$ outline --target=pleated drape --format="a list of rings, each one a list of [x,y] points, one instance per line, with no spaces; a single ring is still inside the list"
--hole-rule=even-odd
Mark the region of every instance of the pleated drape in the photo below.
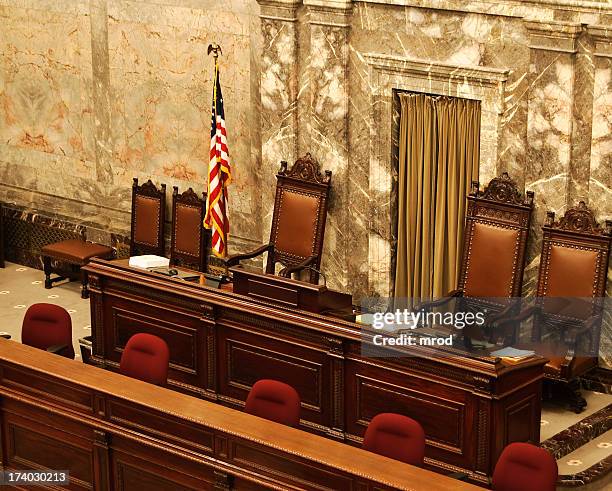
[[[466,99],[420,94],[401,93],[399,97],[401,105],[399,141],[399,185],[398,234],[395,291],[395,297],[424,298],[440,297],[457,287],[460,269],[466,200],[472,180],[478,180],[480,120],[480,102]]]

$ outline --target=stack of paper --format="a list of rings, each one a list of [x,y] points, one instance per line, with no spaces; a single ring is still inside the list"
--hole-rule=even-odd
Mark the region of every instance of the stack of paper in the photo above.
[[[134,267],[145,269],[151,268],[164,267],[169,267],[169,259],[164,257],[153,255],[144,255],[138,256],[130,257],[129,262],[129,266]]]
[[[509,358],[513,358],[517,359],[526,358],[534,355],[536,353],[532,350],[523,350],[512,347],[506,347],[490,353],[491,355],[497,357]]]

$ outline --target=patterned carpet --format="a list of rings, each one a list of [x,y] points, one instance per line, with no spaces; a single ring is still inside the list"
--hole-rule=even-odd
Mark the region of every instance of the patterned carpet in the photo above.
[[[6,267],[0,270],[0,311],[2,315],[0,330],[11,334],[14,340],[21,341],[21,325],[26,311],[29,306],[36,303],[49,303],[63,306],[71,314],[73,330],[73,343],[75,351],[80,359],[78,339],[91,334],[89,300],[80,298],[80,281],[57,283],[51,290],[44,289],[44,275],[42,271],[6,262]]]
[[[78,339],[91,334],[89,300],[80,299],[80,282],[64,282],[55,286],[50,290],[44,289],[44,275],[42,271],[8,263],[5,269],[0,269],[0,311],[2,315],[2,324],[0,330],[11,334],[14,340],[20,341],[21,325],[25,312],[30,305],[41,302],[53,303],[65,307],[71,315],[73,327],[73,342],[75,351],[80,359]],[[541,439],[544,447],[558,449],[560,444],[555,441],[556,436],[564,434],[570,428],[575,428],[595,415],[605,413],[605,418],[612,419],[612,395],[589,391],[582,391],[588,403],[587,409],[579,415],[560,407],[550,404],[544,404],[542,413],[541,430]],[[575,476],[585,472],[604,461],[612,459],[612,429],[592,438],[583,445],[568,453],[561,451],[557,452],[560,476]],[[581,490],[597,490],[612,489],[608,478],[599,479],[587,486],[580,486]]]

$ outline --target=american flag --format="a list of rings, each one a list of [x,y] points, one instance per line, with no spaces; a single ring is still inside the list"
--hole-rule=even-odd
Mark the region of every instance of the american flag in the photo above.
[[[204,222],[205,227],[212,230],[212,252],[218,257],[222,258],[227,256],[227,241],[229,230],[229,223],[227,215],[227,186],[230,182],[231,176],[227,138],[224,115],[223,99],[220,82],[218,64],[215,62],[215,84],[213,90],[210,158],[208,170],[207,212]]]

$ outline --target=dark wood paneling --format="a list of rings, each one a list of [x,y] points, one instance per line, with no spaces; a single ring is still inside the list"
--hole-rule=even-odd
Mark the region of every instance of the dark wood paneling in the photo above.
[[[538,418],[544,360],[536,358],[520,365],[508,366],[501,360],[455,350],[442,355],[422,347],[401,351],[393,358],[378,358],[362,353],[362,342],[369,338],[360,325],[343,320],[262,302],[221,290],[215,290],[130,268],[125,261],[94,260],[87,268],[92,282],[92,312],[94,316],[94,363],[114,368],[125,340],[136,331],[152,332],[168,340],[174,359],[187,364],[186,333],[197,332],[192,339],[196,342],[196,374],[188,377],[173,366],[168,377],[170,386],[184,391],[186,380],[191,392],[236,408],[242,408],[252,384],[263,377],[281,380],[295,387],[302,399],[301,428],[359,446],[370,418],[381,412],[396,412],[410,416],[421,423],[426,433],[428,463],[446,474],[450,468],[467,472],[475,481],[484,482],[491,474],[497,457],[506,444],[516,440],[539,441],[539,425],[531,423]],[[506,414],[508,409],[519,397],[532,397],[531,419]],[[113,309],[120,308],[129,322],[114,322],[112,315]]]
[[[5,384],[19,390],[23,390],[33,395],[44,395],[56,398],[58,402],[64,405],[68,405],[77,410],[81,410],[89,412],[93,411],[93,398],[91,393],[71,384],[56,380],[44,375],[34,374],[25,375],[18,367],[7,366],[3,370],[2,376]]]
[[[70,489],[108,491],[125,490],[280,489],[427,489],[431,491],[445,491],[450,483],[460,491],[471,491],[475,487],[358,449],[215,404],[109,372],[4,339],[0,344],[0,375],[10,372],[11,379],[0,378],[0,404],[2,467],[8,469],[70,470]],[[77,411],[72,401],[61,401],[67,385],[95,401],[95,411]],[[47,391],[34,391],[13,381],[39,377],[42,372],[49,382]]]
[[[262,471],[277,477],[280,481],[294,485],[300,488],[305,487],[311,489],[327,489],[339,491],[352,489],[353,482],[349,477],[335,474],[305,463],[296,457],[289,457],[285,455],[272,453],[252,444],[233,442],[231,446],[230,455],[231,461],[242,467],[251,468],[256,471]]]
[[[144,410],[135,405],[111,399],[108,405],[108,416],[111,421],[136,430],[152,437],[172,441],[182,447],[190,448],[196,451],[208,454],[213,454],[214,433],[194,426],[182,421],[170,421],[163,415],[149,409]]]
[[[252,333],[225,328],[218,336],[219,383],[220,393],[244,402],[252,385],[260,379],[274,379],[283,381],[294,386],[300,395],[305,418],[321,424],[329,411],[329,401],[322,399],[328,391],[323,385],[328,376],[328,366],[325,353],[276,339],[262,338]]]
[[[506,408],[505,412],[506,416],[506,426],[508,434],[516,441],[529,441],[533,430],[532,426],[534,423],[532,415],[534,406],[533,396],[530,396]],[[532,442],[536,444],[540,442]]]
[[[350,418],[353,423],[346,431],[354,430],[356,435],[362,436],[372,418],[382,412],[393,412],[408,416],[418,421],[425,421],[422,425],[429,441],[434,442],[461,453],[464,441],[465,405],[451,400],[431,395],[410,386],[412,379],[407,378],[401,386],[384,383],[379,380],[361,376],[357,374],[355,380],[357,384],[354,404],[349,403],[350,411],[354,418]]]
[[[120,450],[114,451],[111,464],[114,477],[114,489],[118,491],[188,491],[214,489],[214,473],[213,468],[208,469],[209,480],[203,479],[201,475],[197,477],[191,474],[184,462],[182,466],[185,472],[176,469],[176,462],[170,458],[166,463],[151,461],[149,456],[136,446],[129,446],[130,453]],[[123,446],[119,444],[120,449]]]
[[[70,489],[80,490],[85,489],[92,489],[93,484],[92,465],[92,452],[86,439],[73,434],[74,424],[67,424],[64,431],[58,419],[49,420],[44,414],[39,413],[40,418],[32,419],[9,413],[4,413],[3,430],[3,444],[6,450],[3,463],[5,469],[23,470],[38,469],[70,470],[71,478]],[[23,405],[17,407],[24,409]]]
[[[154,317],[125,310],[114,306],[113,311],[113,320],[115,344],[114,348],[120,358],[122,352],[131,336],[144,330],[150,333],[172,342],[172,349],[170,362],[173,369],[182,371],[188,374],[195,375],[197,370],[197,327],[190,327],[179,314],[175,317],[176,321],[172,323]]]
[[[145,332],[158,336],[166,341],[170,350],[169,385],[178,390],[197,395],[202,393],[206,383],[206,370],[208,353],[206,336],[203,330],[201,320],[197,314],[157,306],[153,309],[147,303],[130,301],[112,295],[103,307],[104,317],[112,320],[112,328],[108,330],[105,336],[105,351],[110,368],[116,369],[127,341],[134,333]]]

